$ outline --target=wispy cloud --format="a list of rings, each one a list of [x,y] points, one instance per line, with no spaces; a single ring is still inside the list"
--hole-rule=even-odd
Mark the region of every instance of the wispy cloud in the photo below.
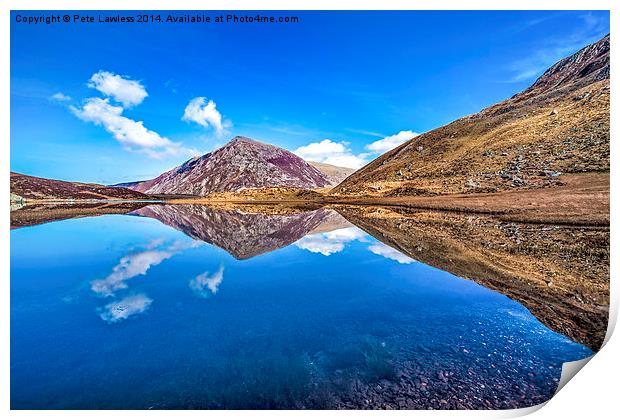
[[[219,287],[223,280],[224,274],[224,267],[220,266],[219,270],[212,275],[208,272],[203,273],[190,280],[189,285],[190,289],[194,291],[197,294],[202,297],[208,297],[217,293]]]
[[[165,87],[171,90],[172,93],[177,94],[178,92],[178,83],[177,83],[173,80],[171,79],[164,82],[164,87]]]
[[[388,137],[384,134],[372,131],[363,130],[347,128],[345,130],[349,132],[375,137],[381,138],[384,137]]]
[[[216,103],[212,100],[208,100],[204,97],[196,97],[189,102],[184,111],[182,118],[183,121],[189,122],[193,122],[205,128],[213,128],[217,136],[220,137],[224,134],[226,128],[230,127],[232,124],[227,120],[223,120],[222,115],[217,109]]]
[[[134,315],[145,312],[149,307],[153,301],[152,299],[143,294],[139,294],[137,295],[129,296],[117,301],[109,303],[99,310],[100,316],[104,321],[111,323],[115,323],[126,319]]]
[[[373,253],[381,256],[388,259],[396,261],[401,264],[410,264],[416,261],[402,253],[382,243],[375,243],[367,248]]]
[[[108,71],[102,70],[92,75],[89,81],[88,86],[97,90],[107,96],[112,98],[116,101],[122,103],[125,109],[139,104],[149,95],[144,86],[138,81],[132,80],[126,76],[121,76]]]
[[[543,23],[561,16],[562,12],[559,13],[545,13],[545,15],[521,21],[516,22],[514,25],[510,25],[505,28],[505,32],[512,35],[515,35],[521,32],[528,30],[529,28],[537,26]]]
[[[609,32],[608,20],[591,13],[585,13],[579,17],[583,24],[575,26],[572,33],[561,37],[548,38],[543,40],[529,52],[527,56],[519,59],[511,63],[507,69],[510,75],[506,82],[513,83],[533,79],[541,75],[544,71],[563,58],[576,52],[587,45],[597,41]]]
[[[318,130],[305,127],[298,124],[293,124],[281,121],[274,120],[267,116],[262,118],[265,121],[258,123],[244,123],[239,125],[238,127],[249,128],[252,132],[256,131],[280,134],[284,134],[288,137],[294,136],[297,137],[310,138],[317,137],[327,134]]]
[[[66,102],[71,101],[72,98],[70,96],[66,95],[61,92],[54,93],[56,94],[51,95],[50,99],[60,102]]]

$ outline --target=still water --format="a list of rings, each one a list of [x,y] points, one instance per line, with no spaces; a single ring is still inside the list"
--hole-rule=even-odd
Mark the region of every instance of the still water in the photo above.
[[[265,215],[240,211],[222,211],[200,206],[147,206],[128,215],[113,215],[67,220],[12,230],[11,236],[11,408],[157,409],[174,408],[508,408],[539,404],[554,395],[563,362],[589,357],[592,351],[545,327],[520,304],[499,293],[411,259],[354,226],[333,210],[322,209],[290,215]]]

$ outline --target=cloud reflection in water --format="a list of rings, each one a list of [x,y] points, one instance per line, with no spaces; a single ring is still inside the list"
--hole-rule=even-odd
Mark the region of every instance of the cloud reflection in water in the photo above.
[[[222,265],[217,272],[212,275],[208,272],[203,273],[190,280],[189,287],[197,294],[202,297],[208,297],[217,293],[219,286],[223,280],[224,267]]]
[[[371,252],[377,255],[383,256],[385,258],[390,259],[396,261],[401,264],[409,264],[417,261],[413,259],[391,247],[382,243],[378,242],[368,247]]]
[[[159,264],[165,260],[172,257],[178,253],[190,248],[194,248],[203,244],[199,241],[192,241],[188,242],[180,241],[176,241],[166,247],[163,240],[154,240],[145,246],[145,250],[124,256],[120,260],[109,275],[103,279],[98,279],[91,282],[91,290],[101,296],[106,297],[113,296],[116,291],[127,288],[126,280],[133,278],[140,275],[145,275],[151,267]]]
[[[153,300],[145,295],[143,294],[139,294],[126,297],[120,300],[109,303],[102,308],[100,308],[100,317],[105,321],[111,323],[115,323],[126,319],[133,315],[142,313],[148,309]]]
[[[306,236],[296,242],[295,245],[299,248],[315,253],[319,253],[328,256],[342,251],[346,243],[357,240],[362,241],[367,241],[367,236],[361,229],[354,227],[348,227],[324,233],[312,234]]]

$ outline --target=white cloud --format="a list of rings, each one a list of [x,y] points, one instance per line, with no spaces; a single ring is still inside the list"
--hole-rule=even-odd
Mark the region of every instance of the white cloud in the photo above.
[[[373,253],[398,262],[401,264],[409,264],[417,261],[396,250],[382,243],[377,243],[372,245],[368,249]]]
[[[344,249],[346,243],[357,240],[364,241],[367,235],[359,228],[353,227],[338,229],[330,232],[317,234],[308,235],[297,241],[295,244],[298,248],[314,253],[319,253],[325,256],[340,252]]]
[[[223,279],[224,268],[222,265],[217,272],[212,275],[208,272],[203,273],[190,280],[189,285],[190,289],[191,289],[199,295],[203,297],[207,297],[210,295],[214,295],[217,293],[219,285],[222,283]]]
[[[103,279],[95,280],[91,282],[91,290],[102,296],[113,296],[116,291],[128,288],[126,281],[130,279],[141,275],[145,275],[152,266],[156,266],[180,252],[186,249],[197,246],[201,243],[194,241],[187,243],[177,241],[166,247],[162,247],[163,243],[157,239],[147,244],[144,251],[139,252],[124,256],[120,260],[109,275]]]
[[[96,89],[105,95],[111,97],[116,101],[121,103],[127,108],[140,104],[148,95],[144,87],[140,82],[123,77],[107,71],[100,71],[92,75],[92,76],[87,86]]]
[[[401,131],[397,134],[383,138],[367,145],[365,147],[369,152],[365,153],[355,154],[351,151],[346,142],[336,142],[329,139],[325,139],[319,142],[315,142],[298,148],[293,152],[307,161],[312,161],[350,168],[357,169],[365,165],[369,156],[383,153],[396,147],[419,134],[408,130],[406,131]]]
[[[221,113],[217,109],[216,103],[210,99],[207,103],[206,97],[196,97],[189,102],[184,111],[184,114],[182,118],[183,121],[194,122],[206,128],[212,127],[215,131],[216,135],[220,136],[224,133],[224,129],[231,125],[229,121],[223,121]]]
[[[112,323],[118,322],[126,319],[133,315],[141,313],[147,310],[153,300],[142,294],[138,295],[130,296],[108,304],[100,310],[100,317],[105,321]]]
[[[63,102],[65,102],[70,101],[72,98],[70,96],[66,95],[61,92],[58,92],[54,94],[49,98],[54,100],[56,101]]]
[[[367,145],[366,148],[372,152],[382,154],[392,149],[417,136],[419,134],[412,131],[408,130],[406,131],[400,131],[398,134],[392,135],[376,141]]]
[[[168,155],[179,155],[177,154],[190,155],[196,151],[183,148],[179,143],[175,143],[153,131],[148,129],[144,126],[142,121],[135,121],[122,115],[124,109],[119,106],[115,106],[110,104],[108,99],[94,98],[87,98],[81,108],[71,106],[70,109],[76,116],[84,121],[93,123],[104,128],[108,132],[127,149],[144,153],[151,157],[158,158]]]
[[[352,153],[345,142],[335,142],[329,139],[325,139],[320,142],[312,143],[298,148],[293,152],[307,161],[312,161],[350,168],[358,169],[366,164],[365,154],[355,155]]]

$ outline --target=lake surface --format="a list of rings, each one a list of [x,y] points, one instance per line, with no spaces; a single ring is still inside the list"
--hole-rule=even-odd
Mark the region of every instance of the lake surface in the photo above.
[[[150,206],[125,214],[65,220],[12,230],[11,236],[11,408],[156,409],[179,408],[516,408],[542,403],[554,394],[564,362],[591,356],[591,350],[544,326],[524,306],[497,292],[422,263],[375,239],[332,210],[322,209],[287,215],[266,215],[237,210],[222,211],[200,206]]]

